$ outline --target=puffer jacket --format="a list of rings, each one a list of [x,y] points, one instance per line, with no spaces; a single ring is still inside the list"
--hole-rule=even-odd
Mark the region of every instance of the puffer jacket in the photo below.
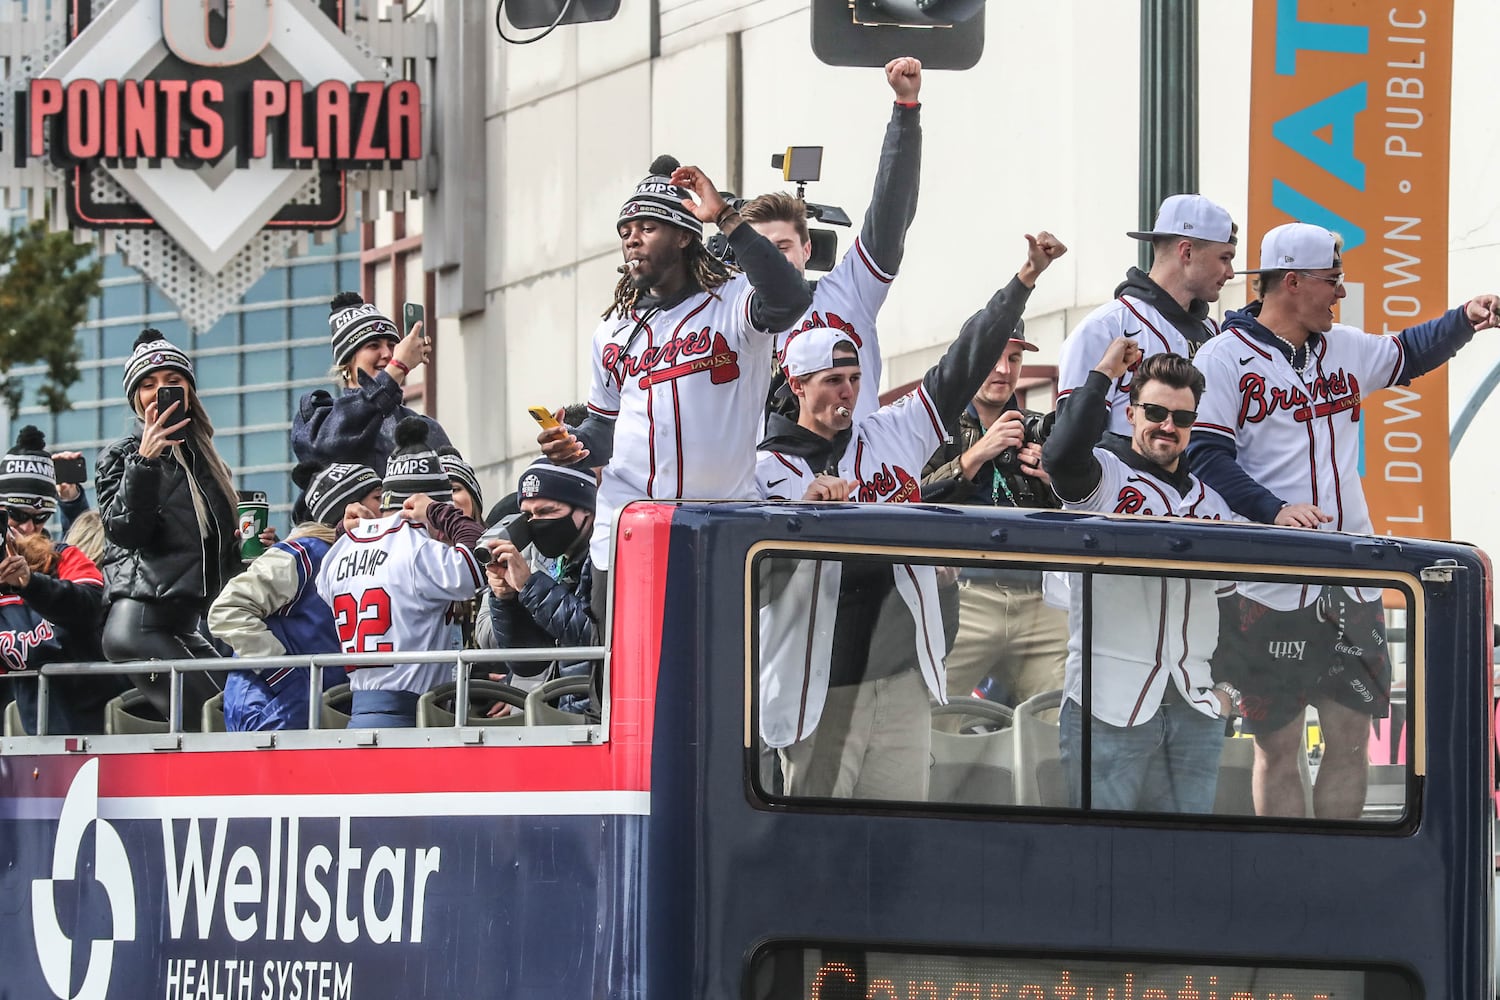
[[[236,538],[237,514],[229,500],[218,491],[206,466],[184,447],[183,452],[199,470],[195,470],[213,521],[206,532],[200,532],[187,471],[168,450],[156,459],[146,459],[139,453],[140,425],[134,432],[111,445],[97,457],[95,483],[106,540],[102,563],[106,600],[129,599],[151,602],[176,601],[205,612],[224,583],[242,569]]]
[[[448,436],[436,421],[403,405],[404,389],[383,371],[374,377],[358,372],[359,387],[348,387],[337,397],[324,390],[315,390],[302,397],[292,423],[291,438],[292,449],[298,462],[316,462],[323,465],[339,462],[364,464],[383,477],[389,457],[395,448],[395,428],[402,418],[420,416],[429,426],[428,445],[434,449],[450,444]]]
[[[493,648],[530,648],[550,646],[589,646],[599,642],[599,630],[590,606],[592,583],[591,564],[585,553],[578,561],[566,566],[558,579],[537,568],[514,599],[502,600],[489,593],[488,610],[493,633]],[[532,676],[550,669],[552,664],[532,661],[506,664],[519,676]],[[563,675],[588,672],[591,662],[585,661],[575,664],[560,664],[558,672]]]

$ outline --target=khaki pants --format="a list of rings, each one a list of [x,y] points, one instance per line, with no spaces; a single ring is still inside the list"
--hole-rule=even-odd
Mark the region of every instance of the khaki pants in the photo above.
[[[931,759],[931,713],[927,688],[916,669],[905,669],[894,675],[861,683],[830,688],[817,729],[807,738],[780,751],[786,794],[792,796],[926,801]]]
[[[1067,611],[1046,606],[1039,589],[1028,589],[983,579],[961,579],[959,596],[960,616],[957,636],[946,659],[948,697],[969,697],[983,678],[992,673],[999,679],[1007,704],[1017,705],[1036,694],[1062,688],[1068,636]],[[939,729],[956,732],[960,717],[940,717]]]

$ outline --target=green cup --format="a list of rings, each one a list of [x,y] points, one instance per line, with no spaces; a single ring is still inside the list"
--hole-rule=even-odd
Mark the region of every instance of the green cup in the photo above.
[[[265,552],[266,548],[259,536],[268,527],[269,513],[269,505],[267,495],[264,491],[250,491],[240,490],[238,494],[238,520],[242,561],[248,562]]]

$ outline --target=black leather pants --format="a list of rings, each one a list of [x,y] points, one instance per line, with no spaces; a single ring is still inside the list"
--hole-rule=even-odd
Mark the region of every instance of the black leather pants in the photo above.
[[[110,604],[102,635],[104,655],[113,662],[141,659],[218,658],[219,654],[198,629],[200,614],[186,605],[117,599]],[[225,673],[184,673],[182,688],[182,730],[198,731],[203,704],[222,690]],[[170,696],[170,673],[130,674],[130,679],[165,719],[169,710]]]

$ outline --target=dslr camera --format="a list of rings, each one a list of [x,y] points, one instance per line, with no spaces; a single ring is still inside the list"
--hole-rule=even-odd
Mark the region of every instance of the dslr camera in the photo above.
[[[1023,436],[1023,445],[1036,444],[1044,444],[1051,432],[1055,421],[1055,411],[1044,414],[1025,413],[1022,420]],[[1019,471],[1018,447],[1013,446],[1005,449],[995,458],[995,465],[1009,471]]]

